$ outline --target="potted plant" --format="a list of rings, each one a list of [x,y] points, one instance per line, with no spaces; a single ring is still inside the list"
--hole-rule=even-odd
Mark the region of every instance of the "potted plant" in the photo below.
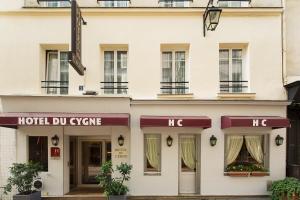
[[[100,187],[104,188],[104,193],[107,195],[109,200],[126,200],[127,198],[126,194],[129,190],[127,186],[123,184],[125,183],[124,182],[129,180],[130,178],[130,174],[133,166],[126,163],[120,163],[122,164],[116,166],[116,172],[121,176],[119,177],[113,177],[114,172],[115,172],[112,166],[112,162],[111,161],[107,161],[101,166],[100,171],[96,178],[99,182]]]
[[[19,194],[13,195],[13,200],[40,200],[41,198],[41,193],[42,192],[33,190],[33,184],[34,180],[38,177],[38,172],[42,170],[42,166],[38,163],[29,162],[27,163],[13,163],[12,167],[10,167],[10,176],[7,181],[7,185],[4,186],[4,194],[11,192],[13,187],[15,187]]]
[[[295,178],[290,177],[284,178],[286,179],[275,181],[273,182],[271,188],[271,196],[272,200],[297,200],[299,199],[300,191],[300,180]]]

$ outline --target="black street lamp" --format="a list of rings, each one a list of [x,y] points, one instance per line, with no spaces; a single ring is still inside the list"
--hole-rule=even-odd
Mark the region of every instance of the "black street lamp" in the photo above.
[[[213,134],[210,138],[210,144],[211,146],[215,146],[217,142],[217,139]]]
[[[56,135],[55,135],[52,137],[51,138],[52,145],[57,146],[59,143],[59,137]]]
[[[206,34],[206,30],[214,31],[216,28],[219,22],[220,17],[222,10],[223,9],[218,8],[213,6],[213,0],[209,0],[207,6],[203,15],[203,26],[204,38]]]
[[[166,140],[168,148],[169,147],[171,147],[173,142],[173,138],[170,136],[168,136]]]
[[[279,135],[277,135],[275,139],[275,142],[277,146],[279,146],[283,144],[284,138]]]
[[[124,144],[124,140],[125,140],[123,136],[121,134],[118,138],[118,142],[119,146],[123,146]]]

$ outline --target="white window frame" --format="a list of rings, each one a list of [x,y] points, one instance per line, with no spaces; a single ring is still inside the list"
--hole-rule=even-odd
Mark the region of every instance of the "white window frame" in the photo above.
[[[178,8],[183,7],[190,7],[190,1],[186,0],[179,1],[175,1],[169,0],[171,1],[165,0],[161,0],[163,1],[159,1],[159,6],[162,7],[180,7]]]
[[[144,175],[161,175],[162,163],[162,135],[157,133],[145,133],[143,138],[144,150],[143,154],[144,170]],[[147,165],[146,148],[146,139],[147,135],[155,135],[159,140],[159,157],[160,155],[159,162],[159,169],[155,171],[156,170],[148,170]]]
[[[99,3],[101,7],[106,7],[110,8],[119,7],[129,7],[130,2],[129,0],[127,1],[101,1],[97,2]]]
[[[218,4],[219,7],[249,7],[250,5],[249,1],[219,1]],[[241,3],[238,5],[236,5],[236,3]]]
[[[49,69],[49,58],[50,54],[57,54],[57,61],[58,59],[57,68],[57,73],[58,80],[56,81],[61,81],[60,72],[61,74],[61,53],[67,53],[67,51],[55,50],[46,50],[46,63],[45,76],[45,80],[48,81]],[[50,93],[49,94],[48,89],[52,89],[50,88],[45,88],[45,93],[50,95],[52,94],[57,95],[61,94],[61,88],[56,88],[56,93]],[[68,73],[69,75],[70,68],[68,63]],[[65,95],[69,94],[69,88],[68,86],[68,90],[67,94],[63,94]]]
[[[69,7],[71,6],[70,2],[66,1],[62,1],[61,3],[61,1],[57,1],[49,2],[45,1],[47,2],[40,2],[41,7],[57,8],[58,7]]]
[[[167,50],[169,49],[165,49],[161,51],[161,82],[163,82],[163,53],[166,53],[171,52],[172,54],[172,82],[175,82],[176,80],[176,52],[184,52],[185,56],[185,82],[189,82],[188,79],[188,61],[189,55],[187,50],[183,49],[173,49]],[[171,89],[171,93],[162,93],[162,90],[160,90],[161,95],[162,94],[173,95],[184,95],[189,93],[189,89],[189,83],[187,83],[183,85],[188,88],[188,89],[185,89],[185,93],[181,94],[182,93],[176,93],[176,89]],[[161,86],[163,85],[161,84],[160,84]],[[173,84],[172,85],[173,87]]]
[[[227,166],[226,161],[226,149],[228,138],[228,137],[233,136],[243,136],[243,140],[245,136],[263,136],[263,156],[264,154],[263,163],[263,167],[269,171],[270,169],[270,134],[266,133],[261,134],[253,133],[245,133],[243,134],[229,134],[225,135],[224,140],[225,138],[224,145],[224,172],[226,172],[225,170]]]
[[[233,62],[232,60],[233,50],[241,50],[242,52],[242,81],[249,81],[245,83],[242,83],[242,85],[247,85],[247,88],[242,88],[242,92],[237,92],[240,93],[248,93],[250,90],[250,83],[248,75],[247,63],[246,58],[246,49],[242,47],[231,47],[229,48],[219,48],[219,53],[223,50],[228,50],[229,52],[229,58],[228,56],[229,62],[229,71],[228,69],[229,77],[229,81],[232,81],[232,74]],[[219,91],[223,93],[237,93],[233,91],[232,92],[233,88],[229,88],[229,92],[227,92],[221,91],[221,85],[220,80],[221,82],[220,71],[220,63],[219,66]],[[220,60],[220,54],[219,56],[219,62]]]
[[[113,77],[114,75],[114,80],[112,81],[117,82],[118,80],[117,81],[118,75],[118,56],[118,52],[126,52],[127,57],[126,68],[126,74],[127,80],[123,82],[128,82],[128,50],[126,49],[112,49],[114,50],[108,49],[110,50],[104,50],[103,53],[103,71],[104,76],[103,77],[104,82],[105,80],[105,52],[113,52],[114,66],[114,72]],[[117,89],[113,89],[113,93],[105,93],[105,88],[103,91],[103,94],[118,94],[118,90]],[[128,89],[127,89],[125,93],[119,93],[122,94],[128,94]],[[113,86],[115,84],[114,82]],[[125,85],[124,83],[123,87]],[[128,87],[128,83],[127,86]]]

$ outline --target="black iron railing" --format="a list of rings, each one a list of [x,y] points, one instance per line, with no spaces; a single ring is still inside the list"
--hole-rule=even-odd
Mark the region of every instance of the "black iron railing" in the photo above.
[[[189,82],[160,82],[161,83],[161,87],[160,87],[162,95],[163,94],[186,94],[189,88],[188,86]]]
[[[69,82],[67,81],[41,81],[42,85],[41,88],[42,88],[46,89],[46,93],[49,94],[68,94]]]
[[[235,92],[239,93],[237,92],[246,92],[248,89],[248,81],[220,81],[220,91],[223,92],[233,92],[233,93]]]
[[[104,92],[104,94],[127,94],[128,86],[128,82],[110,82],[104,81],[106,82],[100,82],[101,84],[101,90],[105,91]]]

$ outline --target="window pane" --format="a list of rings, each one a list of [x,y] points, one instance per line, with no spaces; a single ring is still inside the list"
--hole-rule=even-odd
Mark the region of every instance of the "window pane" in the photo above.
[[[175,94],[184,94],[185,92],[185,57],[185,52],[175,52],[175,83],[176,81],[175,87],[177,88],[175,92],[177,93]]]
[[[58,72],[58,52],[56,51],[51,51],[47,52],[47,78],[46,82],[47,92],[49,94],[57,94],[57,81],[59,81]]]
[[[60,89],[60,94],[68,94],[68,89],[69,73],[69,68],[68,57],[68,53],[66,52],[61,52],[60,55],[60,87],[63,87],[61,88]]]
[[[172,88],[172,52],[163,52],[162,55],[162,82],[165,82],[160,86],[163,88]],[[161,92],[165,94],[172,94],[172,89],[162,89]]]
[[[105,51],[104,54],[104,82],[108,82],[106,83],[104,83],[104,87],[108,89],[104,89],[104,93],[107,94],[113,94],[114,92],[114,72],[114,52],[112,51]]]
[[[154,172],[160,172],[161,162],[161,142],[160,135],[156,134],[145,134],[144,137],[144,144],[145,150],[144,154],[145,166],[145,171]]]
[[[118,88],[117,93],[120,94],[126,94],[127,92],[127,88],[126,90],[127,84],[124,82],[127,82],[127,52],[125,51],[118,51],[117,54],[117,80],[118,84],[117,86]],[[121,88],[125,88],[126,89],[121,89]]]
[[[219,73],[220,77],[220,91],[223,92],[229,92],[229,58],[229,50],[219,50],[219,65],[220,69]]]
[[[102,1],[101,4],[103,7],[128,7],[129,5],[128,1],[116,1],[118,0],[114,1],[113,0],[111,1]]]
[[[256,136],[258,135],[249,135],[245,136],[227,136],[226,139],[225,158],[227,166],[245,166],[245,169],[250,166],[259,167],[265,167],[265,161],[264,163],[265,158],[264,151],[264,136],[262,135]]]
[[[41,164],[42,166],[42,170],[44,171],[48,171],[48,140],[47,136],[29,136],[29,161],[37,162]]]
[[[242,92],[243,88],[242,80],[242,50],[240,49],[233,49],[232,52],[232,82],[233,80],[232,91],[235,92]]]

